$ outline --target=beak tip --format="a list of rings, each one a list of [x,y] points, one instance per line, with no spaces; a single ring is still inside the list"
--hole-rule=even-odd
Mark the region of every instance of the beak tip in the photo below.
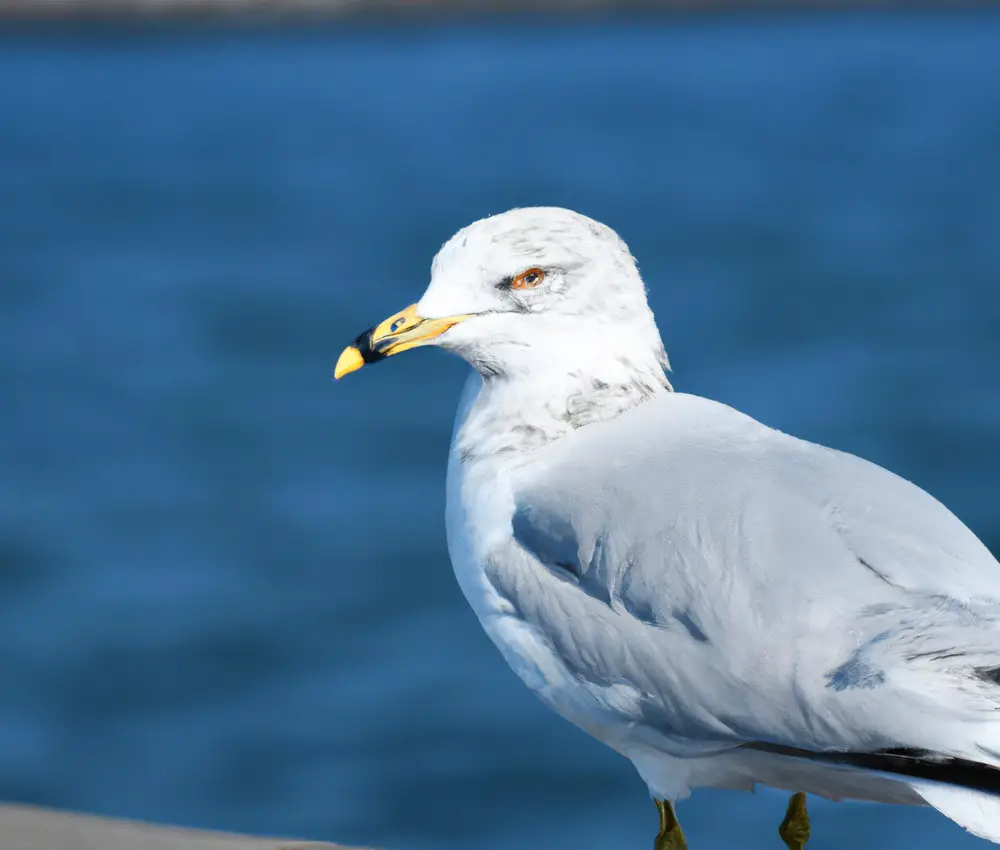
[[[337,381],[346,375],[356,371],[362,367],[365,362],[359,349],[353,345],[346,348],[341,354],[336,364],[334,372],[334,377]]]

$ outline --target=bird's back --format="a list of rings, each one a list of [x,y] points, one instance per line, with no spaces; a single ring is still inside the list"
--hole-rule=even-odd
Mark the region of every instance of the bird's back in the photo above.
[[[586,526],[608,526],[607,505],[615,505],[614,523],[624,523],[635,538],[657,537],[687,527],[699,532],[701,546],[710,547],[723,540],[759,538],[807,514],[837,536],[864,565],[886,583],[906,590],[943,594],[961,601],[983,597],[1000,600],[1000,564],[978,538],[947,508],[916,485],[865,459],[785,435],[721,403],[686,394],[669,392],[608,421],[585,427],[541,450],[522,486],[523,502],[560,504]],[[750,512],[758,525],[737,524]],[[609,491],[616,495],[611,502],[599,496]],[[799,567],[809,573],[809,563]]]

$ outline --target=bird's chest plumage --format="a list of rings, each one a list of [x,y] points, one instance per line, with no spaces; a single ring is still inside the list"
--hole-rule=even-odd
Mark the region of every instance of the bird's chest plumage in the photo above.
[[[537,689],[541,684],[534,672],[537,667],[546,667],[545,656],[548,651],[543,641],[524,628],[516,605],[498,591],[490,577],[490,568],[503,558],[510,545],[508,532],[513,511],[513,501],[510,480],[483,463],[478,468],[464,464],[453,454],[449,462],[446,510],[446,524],[449,552],[455,574],[463,593],[488,634],[514,669],[532,687]]]
[[[516,599],[498,589],[491,577],[512,567],[509,559],[526,556],[517,551],[509,533],[514,506],[512,480],[488,467],[470,468],[453,455],[449,464],[446,522],[449,552],[459,585],[487,634],[522,681],[554,711],[612,747],[621,750],[625,731],[620,713],[613,710],[610,704],[623,698],[623,694],[583,682],[575,675],[542,632],[524,617]]]

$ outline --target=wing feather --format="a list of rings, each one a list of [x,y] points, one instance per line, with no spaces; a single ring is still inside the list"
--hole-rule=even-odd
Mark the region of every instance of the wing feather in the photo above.
[[[625,682],[639,694],[634,722],[655,724],[669,734],[697,734],[700,728],[722,738],[785,744],[811,750],[875,751],[904,746],[977,760],[983,746],[1000,748],[1000,732],[961,741],[940,723],[943,716],[969,719],[1000,708],[1000,688],[981,672],[1000,667],[1000,566],[982,543],[945,507],[910,482],[859,458],[789,437],[720,404],[680,394],[645,404],[612,421],[584,428],[545,450],[517,482],[513,529],[525,577],[536,567],[549,575],[518,584],[531,599],[523,609],[541,633],[563,635],[556,643],[582,681]],[[568,634],[566,615],[580,618]]]

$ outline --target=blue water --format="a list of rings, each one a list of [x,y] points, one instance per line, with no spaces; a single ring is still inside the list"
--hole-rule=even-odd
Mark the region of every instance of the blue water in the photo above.
[[[655,813],[630,765],[551,714],[521,686],[480,630],[452,578],[443,533],[444,459],[464,366],[437,351],[409,354],[332,386],[334,358],[358,332],[421,295],[433,252],[457,228],[490,212],[537,203],[573,206],[616,227],[639,258],[681,389],[720,398],[782,429],[871,457],[930,489],[1000,551],[1000,15],[597,20],[571,25],[525,19],[407,28],[7,31],[0,46],[0,798],[186,824],[420,850],[650,847]],[[932,811],[814,803],[814,848],[973,847],[978,843]],[[694,848],[774,848],[784,797],[766,790],[755,796],[703,791],[679,810]]]

